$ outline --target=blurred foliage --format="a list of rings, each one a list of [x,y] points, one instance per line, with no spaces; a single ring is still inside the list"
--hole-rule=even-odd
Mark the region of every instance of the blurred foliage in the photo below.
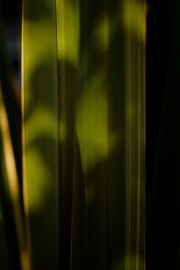
[[[112,269],[139,270],[144,269],[145,189],[145,14],[145,2],[141,0],[100,0],[84,1],[66,0],[60,1],[30,0],[23,3],[22,37],[22,155],[21,157],[21,147],[16,144],[14,123],[17,116],[8,109],[14,108],[13,97],[3,46],[0,47],[3,61],[0,65],[3,98],[7,113],[9,127],[19,179],[19,188],[22,199],[21,207],[26,246],[25,254],[22,247],[16,248],[18,254],[12,254],[17,260],[12,267],[26,269]],[[6,216],[7,206],[2,204],[3,221],[6,229],[10,230]],[[15,249],[8,238],[7,243],[11,251]],[[9,217],[16,222],[13,210]],[[19,236],[14,232],[18,246]],[[3,186],[0,193],[5,194]],[[7,200],[13,200],[11,194]],[[23,166],[23,183],[21,172]],[[16,225],[11,225],[13,231]]]

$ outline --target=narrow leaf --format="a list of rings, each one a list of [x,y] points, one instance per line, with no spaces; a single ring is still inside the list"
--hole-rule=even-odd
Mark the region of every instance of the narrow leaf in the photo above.
[[[57,107],[58,103],[57,94],[57,69],[56,36],[56,10],[55,1],[38,0],[32,1],[24,1],[23,8],[23,19],[22,42],[23,47],[22,56],[22,63],[23,127],[23,174],[24,188],[25,214],[27,227],[28,245],[28,249],[30,257],[30,263],[27,269],[59,269],[59,236],[58,231],[59,227],[58,212],[58,124],[58,114]]]

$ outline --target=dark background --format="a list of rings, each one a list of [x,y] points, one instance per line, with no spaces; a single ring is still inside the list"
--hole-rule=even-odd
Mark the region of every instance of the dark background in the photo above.
[[[22,1],[20,0],[0,0],[0,6],[2,10],[2,16],[3,16],[2,20],[4,23],[4,29],[6,40],[7,47],[8,51],[10,64],[14,70],[18,85],[19,89],[20,87],[20,53],[21,33],[21,27],[22,7]]]
[[[180,228],[180,160],[179,154],[180,150],[180,80],[180,68],[179,64],[180,56],[179,50],[180,46],[180,1],[172,0],[164,1],[158,0],[148,0],[149,10],[147,17],[146,79],[146,107],[146,130],[147,134],[146,167],[146,257],[147,270],[155,269],[171,270],[180,269],[180,236],[179,232]]]

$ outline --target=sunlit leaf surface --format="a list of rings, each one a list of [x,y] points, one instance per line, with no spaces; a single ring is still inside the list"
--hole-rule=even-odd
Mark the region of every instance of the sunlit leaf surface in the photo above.
[[[144,268],[144,192],[145,108],[144,83],[145,39],[145,5],[143,0],[101,0],[83,1],[70,0],[54,1],[24,1],[23,30],[23,73],[23,135],[25,214],[27,222],[28,242],[31,266],[35,269],[48,268],[57,269],[59,263],[61,269],[123,269],[128,270],[133,269],[140,270]]]
[[[58,135],[57,86],[57,61],[56,28],[56,8],[55,1],[24,1],[23,14],[23,21],[22,40],[23,44],[22,53],[22,67],[23,123],[23,170],[25,213],[28,241],[28,250],[30,258],[28,265],[28,269],[59,269],[58,248],[59,237],[58,234],[58,188]]]
[[[145,6],[143,1],[132,1],[93,1],[89,2],[81,1],[62,1],[57,5],[58,41],[59,92],[60,142],[61,157],[60,161],[61,209],[61,245],[62,255],[61,266],[67,268],[71,265],[75,269],[144,269],[144,161],[145,139],[144,129],[145,109],[144,85],[145,37]]]

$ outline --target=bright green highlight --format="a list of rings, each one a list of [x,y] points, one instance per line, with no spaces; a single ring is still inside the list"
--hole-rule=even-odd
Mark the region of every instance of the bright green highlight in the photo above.
[[[28,160],[28,162],[31,163],[31,168],[30,168],[33,173],[34,174],[30,173],[31,181],[31,188],[28,188],[27,191],[29,200],[28,205],[29,203],[28,211],[33,212],[37,212],[43,209],[43,205],[45,204],[47,198],[46,198],[52,183],[53,176],[51,172],[49,167],[46,164],[41,154],[36,147],[32,147],[27,150]],[[27,172],[27,178],[28,176],[28,170]],[[51,154],[49,151],[49,155]]]
[[[77,3],[69,0],[60,0],[62,1],[57,1],[57,35],[58,53],[58,57],[59,61],[60,61],[64,60],[69,62],[75,66],[77,66],[79,54],[79,13]]]
[[[94,28],[93,37],[93,44],[95,48],[101,51],[106,51],[108,49],[109,43],[109,19],[107,15],[108,14],[104,14],[99,20],[95,29]]]
[[[28,119],[26,124],[27,124],[29,129],[28,138],[29,143],[31,143],[37,139],[43,137],[44,135],[49,137],[50,138],[55,140],[57,136],[57,124],[56,122],[57,120],[51,110],[47,107],[42,105],[41,107],[41,105],[39,106],[33,110],[31,117]],[[33,127],[35,126],[36,128]]]
[[[115,134],[108,134],[108,99],[107,95],[104,91],[104,84],[103,75],[100,70],[99,73],[94,74],[94,76],[88,81],[84,92],[79,100],[77,114],[77,131],[80,145],[82,162],[83,168],[86,173],[90,170],[96,165],[100,162],[106,159],[107,155],[113,151],[121,139]]]
[[[26,53],[22,55],[23,63],[25,62],[25,77],[26,83],[31,84],[32,77],[37,67],[38,69],[38,65],[46,60],[51,62],[51,60],[55,52],[52,46],[51,41],[54,37],[52,34],[52,30],[54,26],[50,23],[45,21],[30,22],[25,20],[24,25],[24,27],[26,30],[24,41],[24,46],[23,46],[28,53]],[[33,91],[26,91],[26,108],[27,110],[30,106],[31,102],[33,102]],[[57,81],[57,77],[53,70],[50,73],[53,78],[54,76],[54,80]],[[43,80],[42,83],[44,83]],[[33,48],[32,46],[33,43]]]
[[[145,9],[145,5],[141,2],[143,1],[135,0],[125,0],[127,1],[123,1],[123,24],[125,28],[125,30],[130,32],[131,34],[131,35],[135,36],[139,39],[143,41],[144,41],[144,34],[145,26],[144,28],[143,18]]]

